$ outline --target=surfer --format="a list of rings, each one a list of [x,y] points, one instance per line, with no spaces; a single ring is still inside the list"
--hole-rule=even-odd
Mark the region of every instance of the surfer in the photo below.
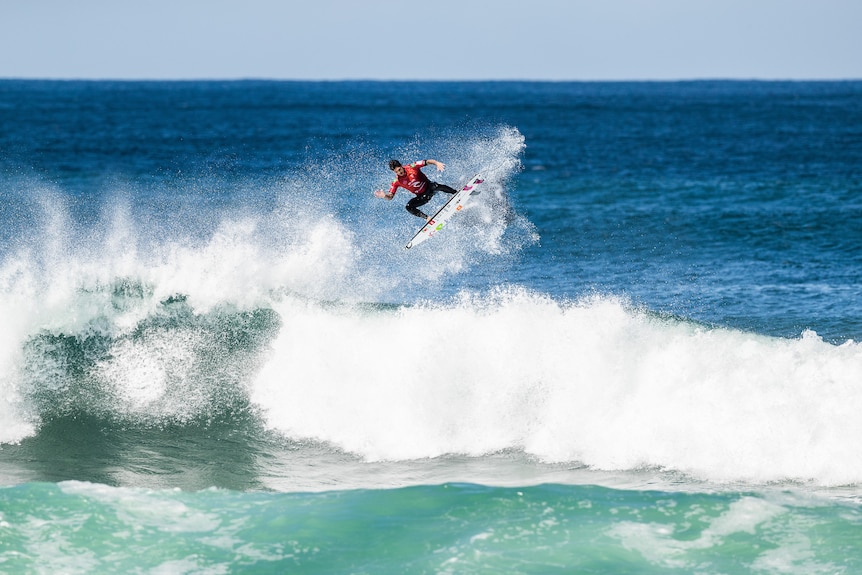
[[[391,184],[388,193],[381,190],[374,191],[376,196],[388,200],[393,200],[398,186],[415,195],[405,206],[408,212],[427,221],[430,217],[417,208],[429,202],[438,190],[450,194],[456,194],[456,190],[446,185],[431,181],[420,169],[430,164],[436,167],[438,171],[442,172],[446,165],[433,159],[427,159],[411,163],[407,166],[403,166],[398,160],[390,160],[389,169],[394,172],[396,177]]]

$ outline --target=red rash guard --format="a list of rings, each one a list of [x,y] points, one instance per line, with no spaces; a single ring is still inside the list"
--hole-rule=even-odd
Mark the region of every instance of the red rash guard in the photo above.
[[[394,195],[399,186],[416,195],[421,195],[425,190],[430,180],[419,169],[428,165],[425,160],[422,160],[403,166],[406,173],[402,176],[398,177],[390,184],[389,195]]]

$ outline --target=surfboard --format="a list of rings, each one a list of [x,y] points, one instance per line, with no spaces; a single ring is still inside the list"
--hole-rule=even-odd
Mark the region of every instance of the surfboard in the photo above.
[[[477,174],[459,191],[452,196],[428,221],[413,237],[406,245],[407,250],[431,238],[444,227],[451,217],[463,209],[464,205],[467,200],[474,192],[477,186],[483,182],[483,178],[481,174]]]

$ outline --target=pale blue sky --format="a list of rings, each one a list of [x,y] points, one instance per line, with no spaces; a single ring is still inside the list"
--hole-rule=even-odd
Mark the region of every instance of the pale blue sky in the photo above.
[[[579,80],[739,78],[778,79],[862,79],[862,0],[437,0],[417,2],[401,0],[137,0],[0,0],[0,78],[198,79],[205,78],[342,79],[524,79]]]

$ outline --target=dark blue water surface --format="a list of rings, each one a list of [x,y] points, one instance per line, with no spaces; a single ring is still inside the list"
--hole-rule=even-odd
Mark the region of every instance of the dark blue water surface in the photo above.
[[[435,156],[451,165],[465,162],[458,143],[509,126],[524,136],[523,168],[507,185],[511,204],[534,225],[540,241],[523,245],[517,258],[489,262],[452,276],[434,289],[446,293],[510,282],[564,299],[594,292],[619,295],[649,310],[774,335],[795,337],[807,328],[832,341],[862,337],[862,82],[504,83],[250,82],[73,82],[1,81],[0,86],[0,164],[3,200],[0,235],[7,241],[27,227],[28,188],[19,182],[39,182],[72,199],[70,209],[81,223],[93,222],[98,206],[121,185],[138,205],[146,206],[150,220],[168,221],[194,207],[254,203],[257,209],[275,208],[280,200],[267,184],[295,173],[334,179],[327,202],[341,218],[379,209],[364,197],[389,176],[384,163],[391,156],[408,160]],[[205,218],[189,224],[201,233],[214,222]]]

